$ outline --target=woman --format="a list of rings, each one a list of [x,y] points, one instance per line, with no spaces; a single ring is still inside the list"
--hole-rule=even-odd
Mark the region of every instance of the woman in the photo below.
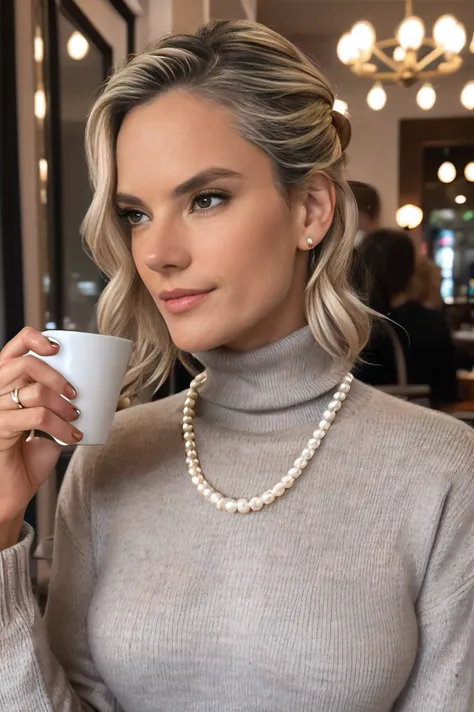
[[[406,232],[393,229],[380,229],[368,235],[360,249],[360,257],[370,276],[369,303],[372,308],[388,317],[404,352],[409,384],[425,384],[430,386],[432,406],[442,409],[451,406],[458,400],[457,389],[455,351],[448,327],[442,314],[414,300],[411,295],[411,281],[416,269],[416,252],[413,242]],[[394,347],[384,328],[385,322],[378,322],[375,327],[369,345],[363,354],[364,361],[356,373],[362,381],[375,385],[395,384],[397,380]]]
[[[120,411],[107,446],[79,449],[67,474],[58,506],[53,573],[44,632],[34,607],[26,571],[32,531],[21,527],[21,512],[58,457],[55,444],[36,439],[25,446],[20,433],[35,426],[69,443],[81,436],[70,430],[73,413],[58,395],[67,387],[57,374],[23,356],[30,348],[51,354],[50,344],[36,331],[23,331],[2,354],[0,517],[2,542],[0,708],[13,712],[69,712],[286,711],[362,712],[470,710],[473,700],[473,440],[470,430],[449,419],[394,400],[346,376],[369,332],[368,311],[348,289],[347,276],[357,219],[351,193],[343,176],[349,129],[345,119],[332,111],[334,96],[321,71],[285,39],[259,24],[223,22],[204,27],[194,36],[167,37],[114,74],[90,116],[86,144],[96,193],[85,223],[86,239],[97,263],[111,278],[99,307],[100,331],[133,336],[136,348],[124,388],[124,398],[166,374],[178,352],[194,353],[206,369],[185,394]],[[8,392],[17,387],[23,409],[17,410]]]

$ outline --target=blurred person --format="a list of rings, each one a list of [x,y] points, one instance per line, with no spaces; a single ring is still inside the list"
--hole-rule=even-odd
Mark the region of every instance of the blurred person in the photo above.
[[[355,241],[355,246],[359,247],[363,240],[366,234],[380,227],[380,220],[381,206],[379,193],[372,185],[358,181],[348,181],[354,195],[358,209],[358,226]]]
[[[474,453],[472,430],[442,415],[401,402],[354,380],[350,372],[370,333],[370,313],[347,285],[358,215],[344,176],[351,124],[333,110],[334,93],[322,71],[286,39],[262,25],[230,21],[209,24],[194,34],[163,38],[114,73],[91,112],[87,132],[87,151],[95,192],[85,223],[85,240],[96,263],[109,278],[98,307],[98,331],[133,338],[134,351],[121,396],[132,398],[148,384],[163,381],[181,353],[192,353],[203,368],[184,393],[119,411],[108,444],[77,449],[65,479],[58,503],[52,579],[44,624],[39,620],[29,583],[28,560],[33,531],[21,523],[24,507],[56,463],[60,447],[38,436],[26,442],[23,434],[34,427],[69,443],[82,441],[74,425],[73,386],[47,364],[27,355],[29,350],[51,355],[55,348],[33,328],[20,332],[0,355],[0,709],[10,712],[176,712],[180,711],[323,712],[467,712],[473,703],[474,595]]]
[[[403,349],[407,368],[408,384],[430,385],[432,406],[443,408],[457,401],[457,388],[455,350],[447,323],[441,313],[425,306],[421,300],[430,298],[431,284],[424,288],[422,284],[415,289],[413,278],[416,273],[416,250],[410,235],[398,229],[381,229],[367,236],[360,249],[360,258],[369,276],[368,303],[372,309],[389,318]],[[359,366],[357,372],[360,379],[373,385],[388,385],[397,383],[395,355],[393,346],[385,331],[383,322],[378,322],[374,326],[369,345],[363,353],[364,363]]]
[[[415,270],[413,274],[407,289],[409,300],[418,302],[429,309],[437,310],[441,310],[443,305],[441,294],[442,276],[440,267],[434,263],[431,259],[425,256],[419,256],[416,262]]]

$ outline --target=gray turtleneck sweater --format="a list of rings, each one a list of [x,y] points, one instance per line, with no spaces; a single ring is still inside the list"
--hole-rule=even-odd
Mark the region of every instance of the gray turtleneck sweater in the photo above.
[[[283,497],[256,514],[238,515],[219,511],[196,492],[185,469],[181,425],[184,394],[119,413],[107,446],[77,450],[60,495],[55,540],[55,561],[46,620],[40,621],[28,580],[28,555],[33,533],[26,526],[20,543],[0,555],[0,712],[472,712],[474,704],[474,440],[472,430],[445,416],[398,401],[357,382],[307,471]],[[318,347],[307,327],[276,344],[243,355],[220,350],[198,356],[209,370],[209,381],[198,404],[196,435],[204,473],[215,487],[229,496],[251,496],[270,488],[287,470],[317,424],[341,376]]]

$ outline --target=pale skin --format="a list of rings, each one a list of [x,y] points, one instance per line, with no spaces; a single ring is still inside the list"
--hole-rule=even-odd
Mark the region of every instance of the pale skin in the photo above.
[[[316,175],[310,186],[284,197],[277,186],[271,159],[237,133],[230,112],[184,90],[175,90],[131,111],[124,120],[117,141],[117,184],[116,209],[131,230],[131,250],[137,271],[163,317],[174,343],[183,351],[194,352],[223,346],[240,351],[258,348],[285,337],[305,325],[304,297],[309,253],[308,236],[315,247],[325,237],[334,217],[335,196],[332,184],[323,174]],[[26,355],[30,349],[45,356],[54,353],[54,347],[38,331],[26,327],[0,352],[0,550],[16,544],[27,504],[55,466],[61,449],[55,442],[38,437],[26,443],[25,432],[41,430],[67,443],[80,442],[81,434],[73,425],[77,412],[60,394],[74,398],[62,376],[42,361]],[[177,289],[206,291],[200,302],[180,313],[172,312],[160,294]],[[8,394],[18,387],[24,408],[19,410]]]

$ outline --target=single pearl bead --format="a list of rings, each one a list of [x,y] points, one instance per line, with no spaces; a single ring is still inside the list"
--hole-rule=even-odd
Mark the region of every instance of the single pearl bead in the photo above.
[[[264,504],[262,499],[261,498],[257,496],[258,497],[254,497],[250,500],[249,505],[253,512],[254,511],[260,511],[262,508]]]
[[[194,420],[192,417],[188,416],[183,416],[183,423],[189,424],[193,424]]]
[[[275,501],[275,496],[271,490],[268,490],[261,495],[261,498],[265,505],[269,505]]]
[[[345,382],[350,385],[353,382],[354,378],[353,374],[346,374],[348,375],[344,378],[344,382]]]
[[[350,384],[344,382],[340,385],[339,390],[339,391],[347,394],[350,390]]]
[[[307,442],[308,448],[314,450],[318,449],[320,445],[320,439],[312,438]]]
[[[232,514],[237,512],[238,511],[237,502],[233,499],[228,499],[225,503],[225,509],[227,512]]]
[[[208,487],[203,490],[202,494],[205,499],[209,501],[211,496],[213,493],[213,489],[212,489],[209,487]]]
[[[292,487],[294,483],[295,480],[288,474],[284,476],[283,476],[281,481],[284,485],[286,489],[288,489]]]
[[[279,481],[272,489],[272,493],[277,497],[279,497],[283,495],[285,491],[285,487],[283,483]]]
[[[182,428],[183,432],[189,432],[193,430],[193,426],[192,424],[183,422]]]
[[[341,406],[341,402],[336,400],[334,400],[329,403],[328,409],[332,411],[336,411],[340,410]]]
[[[315,453],[314,449],[309,448],[305,448],[302,452],[301,457],[306,460],[308,461],[312,459]]]
[[[184,435],[184,440],[187,442],[194,442],[194,433],[193,431],[191,432],[186,432]]]
[[[188,469],[190,475],[193,476],[202,474],[202,471],[200,467],[198,466],[193,466],[195,467],[190,467],[189,470]]]
[[[334,394],[334,400],[336,400],[340,402],[343,402],[347,397],[347,395],[346,394],[339,391]]]
[[[300,468],[294,467],[288,471],[288,475],[293,478],[295,479],[301,476],[302,472],[302,471]]]
[[[193,417],[195,416],[195,412],[192,408],[186,407],[184,407],[183,411],[183,415],[186,416]]]
[[[192,477],[192,480],[191,480],[194,485],[197,486],[203,482],[203,478],[202,475],[196,475]]]
[[[188,443],[185,443],[185,447],[187,451],[188,458],[194,460],[198,460],[197,453],[198,452],[194,449],[192,449],[192,450],[187,447]]]
[[[327,421],[326,420],[322,420],[319,424],[319,429],[327,432],[329,429],[331,424]]]
[[[194,407],[196,403],[196,399],[188,396],[185,400],[185,404],[184,402],[185,407],[187,407],[194,408]]]
[[[239,499],[237,502],[237,506],[238,512],[244,514],[249,512],[250,510],[250,506],[248,500],[244,499]]]
[[[306,468],[308,464],[307,460],[302,457],[300,457],[296,459],[294,463],[294,467],[302,470]]]
[[[223,498],[223,495],[215,491],[213,491],[210,497],[209,501],[213,504],[218,504],[216,503],[220,500],[219,499]]]
[[[334,411],[326,410],[323,415],[323,419],[329,422],[333,422],[336,416]]]
[[[225,507],[226,500],[224,496],[222,494],[218,500],[217,500],[216,504],[216,508],[221,511],[223,511]]]
[[[186,450],[194,450],[195,448],[195,441],[193,440],[186,440],[185,442],[185,446]],[[189,455],[188,456],[189,458]]]
[[[207,483],[208,482],[204,480],[197,485],[197,490],[201,493],[203,493],[205,489],[209,487],[209,484]]]

